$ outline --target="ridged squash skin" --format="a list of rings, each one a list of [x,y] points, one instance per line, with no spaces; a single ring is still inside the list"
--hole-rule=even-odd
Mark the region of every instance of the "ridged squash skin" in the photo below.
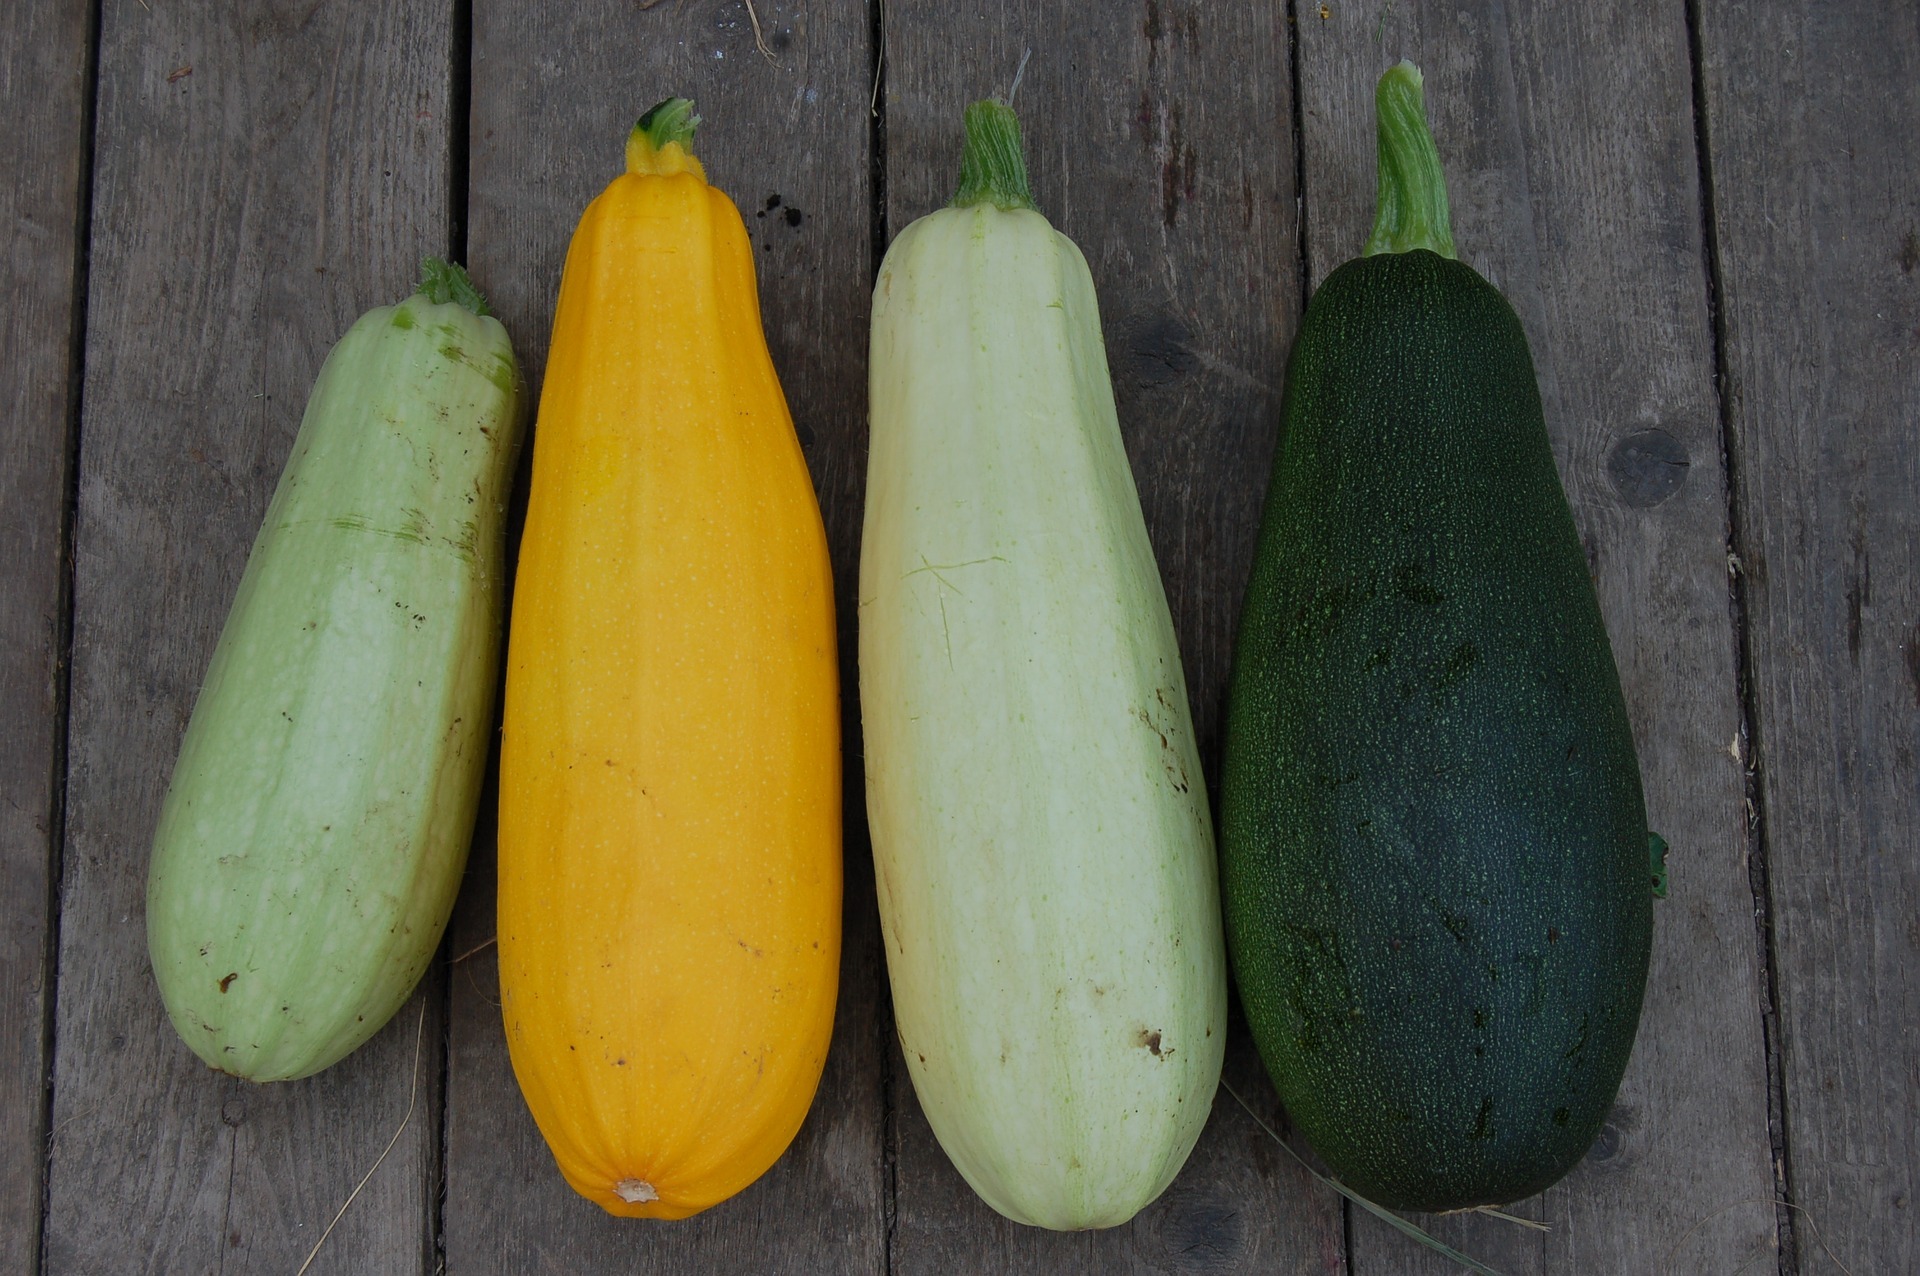
[[[1287,373],[1281,436],[1235,655],[1222,782],[1223,889],[1233,965],[1250,1026],[1290,1118],[1342,1182],[1384,1206],[1429,1211],[1511,1202],[1555,1182],[1585,1153],[1607,1115],[1633,1043],[1651,947],[1652,900],[1643,794],[1621,688],[1579,538],[1557,475],[1525,336],[1508,302],[1470,267],[1422,249],[1355,259],[1328,276],[1307,309]]]
[[[530,503],[516,581],[502,747],[498,921],[502,1006],[514,1071],[530,1109],[569,1185],[615,1215],[682,1218],[735,1194],[764,1172],[792,1140],[813,1098],[827,1052],[837,988],[841,894],[838,688],[831,582],[824,531],[804,459],[761,331],[751,246],[738,212],[678,143],[642,150],[584,213],[566,259],[538,422]]]
[[[377,1031],[403,1003],[435,952],[464,869],[487,754],[504,602],[504,507],[520,436],[521,384],[508,337],[498,321],[420,295],[362,316],[327,357],[250,557],[187,729],[155,835],[146,902],[150,957],[170,1017],[187,1044],[215,1069],[260,1082],[304,1077],[338,1060]]]
[[[1117,423],[1092,282],[1080,251],[1036,212],[982,204],[939,211],[910,225],[889,249],[876,283],[871,352],[871,442],[860,576],[860,669],[868,810],[896,1025],[911,1080],[938,1140],[971,1186],[996,1210],[1019,1222],[1067,1231],[1121,1224],[1154,1199],[1183,1165],[1209,1114],[1225,1046],[1225,969],[1211,825],[1174,632]]]

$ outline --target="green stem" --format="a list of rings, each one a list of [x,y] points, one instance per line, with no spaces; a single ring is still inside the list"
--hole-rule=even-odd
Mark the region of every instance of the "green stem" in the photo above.
[[[695,130],[702,120],[694,112],[694,103],[689,99],[675,97],[663,100],[641,116],[634,131],[644,133],[654,149],[658,151],[670,143],[678,143],[688,155],[692,156],[692,141]]]
[[[1413,63],[1403,60],[1380,77],[1376,95],[1379,185],[1377,218],[1363,255],[1427,249],[1445,258],[1455,258],[1444,173],[1425,115],[1421,73]]]
[[[426,257],[421,264],[421,279],[416,291],[435,304],[457,303],[477,316],[485,317],[492,313],[484,297],[461,265],[450,263],[438,257]]]
[[[1022,209],[1038,211],[1027,180],[1018,117],[1009,105],[985,99],[967,106],[964,117],[966,139],[962,160],[960,185],[951,205],[962,209],[989,202],[1004,210]]]

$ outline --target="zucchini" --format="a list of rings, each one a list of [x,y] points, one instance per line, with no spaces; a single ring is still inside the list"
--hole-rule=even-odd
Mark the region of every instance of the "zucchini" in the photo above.
[[[892,244],[876,280],[871,353],[871,444],[860,572],[860,668],[868,807],[895,1018],[908,1071],[936,1136],[968,1182],[994,1208],[1016,1221],[1064,1230],[1119,1225],[1156,1197],[1182,1166],[1211,1110],[1225,1039],[1225,969],[1212,834],[1175,635],[1120,435],[1091,277],[1079,250],[1032,208],[1014,113],[992,102],[968,108],[961,189],[953,205],[914,222]]]
[[[1291,1120],[1346,1185],[1387,1206],[1435,1211],[1506,1202],[1543,1190],[1582,1157],[1607,1115],[1634,1040],[1648,965],[1652,898],[1642,789],[1620,685],[1580,541],[1555,469],[1527,341],[1509,303],[1453,253],[1444,187],[1415,68],[1402,62],[1378,86],[1381,208],[1368,254],[1336,269],[1311,299],[1290,360],[1277,453],[1232,670],[1222,783],[1223,890],[1233,968],[1254,1036]]]
[[[218,1070],[256,1081],[300,1078],[330,1065],[377,1032],[406,999],[436,950],[463,872],[488,748],[503,604],[504,506],[518,445],[522,388],[509,340],[459,267],[429,260],[419,294],[359,318],[324,361],[189,722],[155,835],[146,902],[150,958],[171,1021],[193,1052]]]

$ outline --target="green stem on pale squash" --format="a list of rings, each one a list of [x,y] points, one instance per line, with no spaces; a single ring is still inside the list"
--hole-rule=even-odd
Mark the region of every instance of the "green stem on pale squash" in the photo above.
[[[435,304],[457,303],[478,317],[486,317],[492,313],[484,297],[462,266],[437,257],[426,257],[421,262],[421,279],[416,291]]]
[[[963,122],[966,136],[959,188],[951,205],[963,209],[988,202],[1004,210],[1023,209],[1037,211],[1028,182],[1017,115],[1008,104],[985,99],[967,106]]]

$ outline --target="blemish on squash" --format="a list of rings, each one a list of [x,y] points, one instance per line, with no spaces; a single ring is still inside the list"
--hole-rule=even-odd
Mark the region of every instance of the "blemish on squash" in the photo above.
[[[1584,1051],[1589,1039],[1591,1027],[1591,1015],[1583,1015],[1575,1041],[1563,1054],[1563,1059],[1571,1061],[1577,1059]]]
[[[1162,1031],[1142,1027],[1136,1031],[1134,1044],[1145,1048],[1158,1059],[1172,1053],[1171,1049],[1162,1050]]]
[[[237,979],[238,971],[231,972],[218,981],[218,986],[219,992],[223,994],[227,993],[232,982]]]
[[[1491,1118],[1494,1103],[1493,1096],[1484,1096],[1474,1125],[1469,1134],[1470,1139],[1482,1141],[1493,1137]]]
[[[417,325],[412,313],[403,306],[395,310],[391,322],[392,326],[398,329],[405,330],[414,329]]]
[[[651,1185],[642,1179],[623,1179],[614,1185],[614,1192],[626,1203],[643,1203],[659,1200],[658,1191]]]

